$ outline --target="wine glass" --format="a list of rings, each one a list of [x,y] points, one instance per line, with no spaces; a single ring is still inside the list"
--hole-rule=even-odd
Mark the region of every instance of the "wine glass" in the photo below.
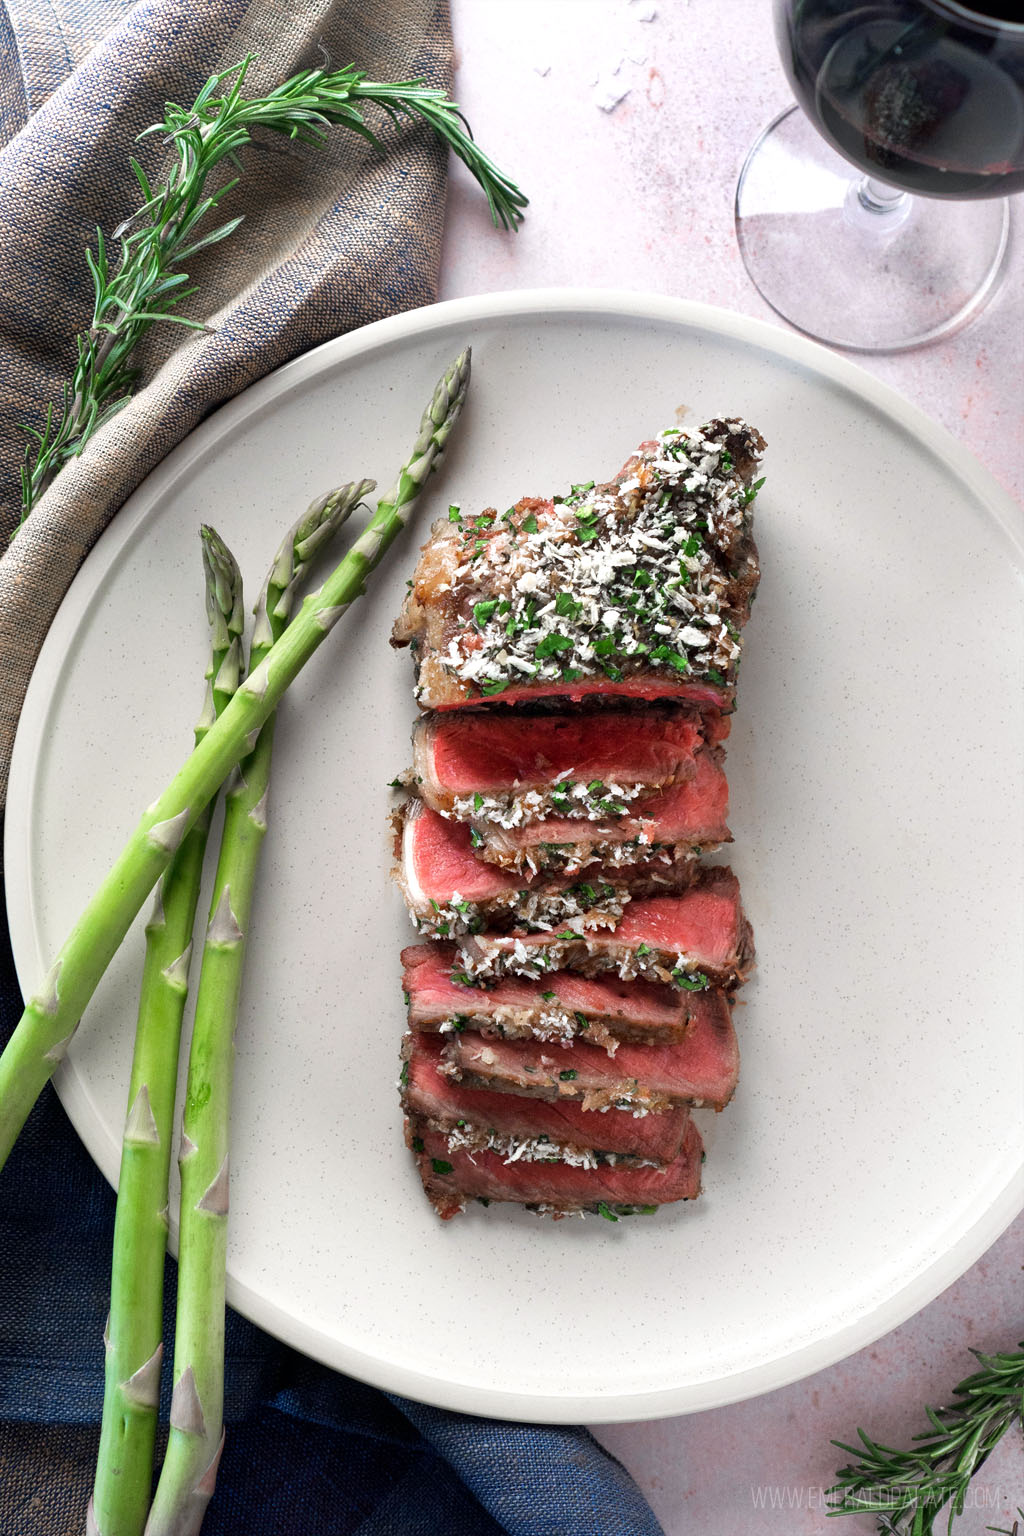
[[[834,345],[864,351],[899,351],[946,335],[972,319],[995,290],[1005,264],[1009,233],[1008,193],[1024,188],[1024,0],[775,0],[776,33],[782,59],[799,104],[782,113],[761,135],[744,164],[736,196],[737,239],[748,273],[767,302],[800,330]]]

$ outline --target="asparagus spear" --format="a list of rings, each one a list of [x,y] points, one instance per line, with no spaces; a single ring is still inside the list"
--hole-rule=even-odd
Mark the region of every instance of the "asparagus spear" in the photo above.
[[[161,873],[229,772],[252,745],[286,689],[336,623],[363,591],[365,581],[404,527],[409,508],[432,469],[440,464],[446,442],[461,410],[469,380],[471,355],[467,349],[443,375],[425,412],[414,450],[389,497],[383,500],[356,543],[317,592],[307,597],[292,623],[241,687],[167,788],[146,812],[79,920],[24,1012],[0,1060],[0,1164],[1,1168],[36,1098],[64,1055],[99,980]]]
[[[193,930],[211,813],[208,805],[184,839],[158,885],[154,910],[146,929],[146,945],[115,1216],[110,1311],[106,1332],[106,1377],[101,1435],[94,1491],[88,1514],[89,1530],[99,1536],[137,1536],[143,1529],[150,1500],[160,1372],[164,1258],[167,1232],[168,1175],[181,1024],[186,999]],[[212,529],[201,530],[211,647],[206,702],[194,734],[198,744],[233,694],[241,678],[241,637],[244,623],[241,576],[233,556]]]
[[[146,1532],[148,1536],[175,1536],[198,1531],[213,1489],[222,1443],[223,1376],[230,1107],[234,1062],[234,1037],[252,898],[266,822],[275,715],[269,716],[254,747],[233,775],[226,793],[225,818],[197,994],[179,1158],[181,1177],[178,1292],[175,1332],[174,1388],[168,1446]],[[373,483],[364,480],[317,502],[288,535],[277,554],[258,600],[249,671],[262,663],[288,623],[294,592],[314,552],[341,524]]]

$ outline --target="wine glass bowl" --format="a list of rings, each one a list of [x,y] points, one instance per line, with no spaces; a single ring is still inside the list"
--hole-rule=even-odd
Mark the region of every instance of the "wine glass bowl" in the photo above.
[[[800,328],[834,344],[865,350],[898,350],[946,335],[975,315],[997,286],[1007,248],[1009,220],[1005,196],[1024,187],[1024,18],[1020,0],[987,0],[969,7],[951,0],[776,0],[775,19],[780,55],[799,105],[771,124],[747,157],[737,194],[737,233],[748,273],[769,303]]]

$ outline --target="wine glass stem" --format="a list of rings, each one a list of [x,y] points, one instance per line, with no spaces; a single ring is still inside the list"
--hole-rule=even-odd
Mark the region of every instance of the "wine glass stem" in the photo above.
[[[866,174],[857,185],[857,198],[864,211],[875,214],[891,214],[903,208],[909,202],[909,195],[905,192],[890,186]]]

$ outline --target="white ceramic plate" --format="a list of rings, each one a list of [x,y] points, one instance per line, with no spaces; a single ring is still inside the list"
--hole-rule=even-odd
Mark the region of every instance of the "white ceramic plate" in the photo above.
[[[738,316],[654,296],[563,291],[461,300],[386,321],[317,349],[254,386],[197,430],[134,495],[87,561],[51,631],[26,702],[11,781],[7,841],[11,923],[20,976],[31,987],[134,822],[184,756],[200,699],[205,640],[196,527],[211,520],[230,541],[255,591],[282,529],[327,485],[365,473],[389,484],[441,367],[470,340],[475,383],[452,453],[410,537],[297,682],[280,713],[273,802],[238,1036],[229,1288],[232,1304],[298,1348],[358,1377],[451,1408],[545,1421],[609,1421],[702,1409],[768,1389],[833,1362],[906,1318],[970,1265],[1018,1209],[1021,1063],[1021,638],[1014,507],[964,449],[870,376],[802,339]],[[411,663],[386,643],[420,537],[451,499],[477,509],[613,471],[637,441],[680,418],[694,424],[715,413],[742,413],[768,437],[767,484],[757,504],[764,579],[751,625],[729,760],[736,867],[757,935],[760,965],[737,1013],[744,1068],[735,1104],[709,1126],[703,1199],[648,1219],[552,1223],[496,1206],[441,1226],[426,1203],[402,1140],[394,1085],[403,1015],[397,955],[411,933],[388,874],[387,781],[408,762]],[[71,1117],[104,1174],[116,1178],[142,936],[134,932],[104,980],[57,1084]]]

